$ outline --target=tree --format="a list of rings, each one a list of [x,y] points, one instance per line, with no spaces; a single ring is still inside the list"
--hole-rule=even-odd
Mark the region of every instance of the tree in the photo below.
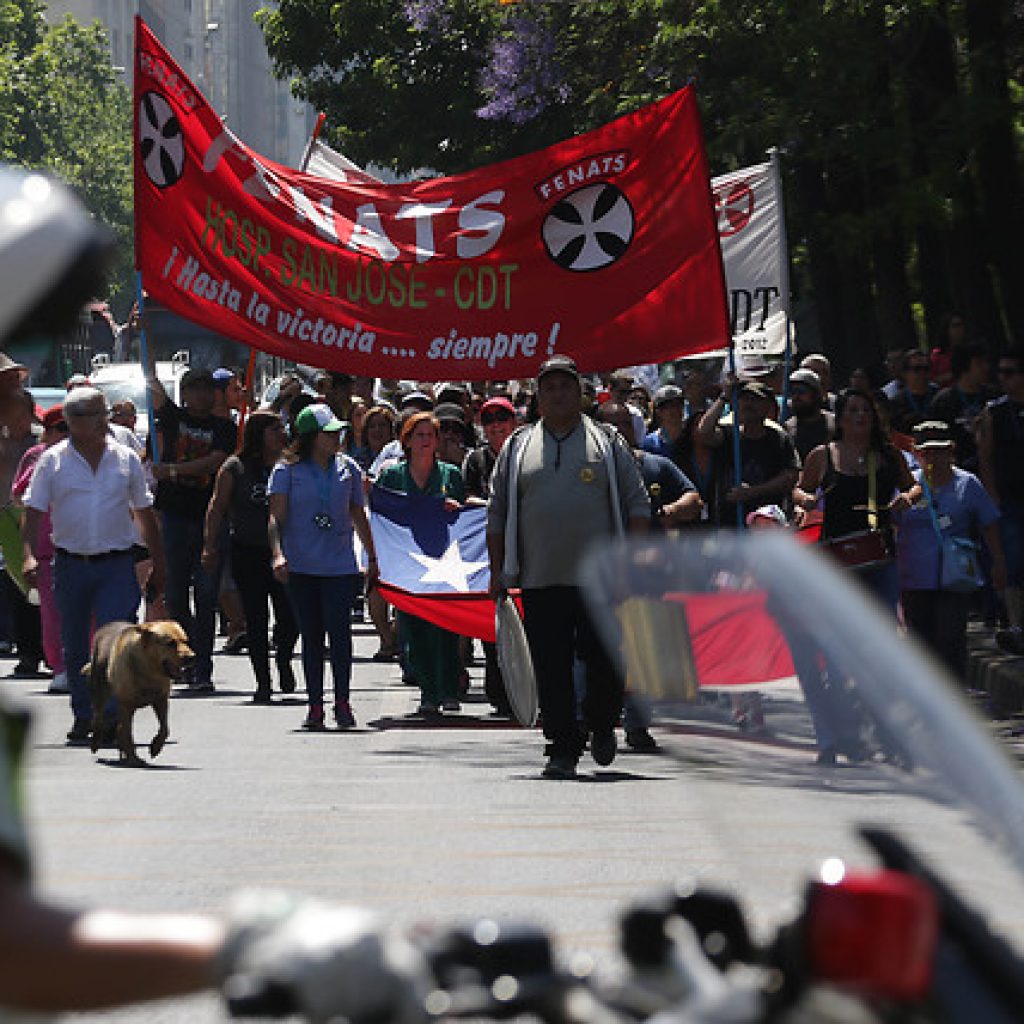
[[[120,315],[125,315],[132,299],[132,175],[131,106],[128,93],[111,66],[108,44],[101,24],[83,27],[69,16],[57,26],[47,27],[42,19],[42,5],[34,0],[0,3],[0,147],[0,160],[53,173],[71,186],[94,215],[113,230],[118,240],[118,261],[111,279],[110,300]]]
[[[842,372],[878,361],[883,348],[923,341],[943,314],[957,308],[993,346],[1024,330],[1024,290],[1020,289],[1024,200],[1020,163],[1024,4],[998,0],[656,0],[523,0],[509,7],[490,0],[283,0],[260,15],[278,71],[294,77],[297,91],[328,113],[335,142],[357,159],[454,171],[527,151],[598,125],[697,79],[712,168],[719,172],[762,161],[771,145],[782,151],[795,288],[814,298],[823,342]]]

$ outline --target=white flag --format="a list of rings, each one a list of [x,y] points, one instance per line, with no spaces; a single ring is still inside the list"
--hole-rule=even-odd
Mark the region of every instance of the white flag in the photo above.
[[[380,180],[367,172],[345,156],[332,148],[318,138],[313,138],[310,143],[302,170],[312,175],[340,182],[353,183],[379,183]]]
[[[762,355],[782,355],[785,351],[788,302],[788,267],[782,203],[775,164],[768,162],[712,178],[712,188],[716,207],[725,275],[730,298],[730,310],[736,358],[741,363],[756,361]]]

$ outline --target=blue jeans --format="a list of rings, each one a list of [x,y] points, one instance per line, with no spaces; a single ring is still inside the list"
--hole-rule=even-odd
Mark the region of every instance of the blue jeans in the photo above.
[[[195,658],[194,680],[198,683],[211,682],[213,665],[212,661],[219,585],[219,569],[211,573],[203,569],[200,563],[203,544],[203,521],[164,510],[161,517],[166,563],[165,601],[169,614],[186,630]],[[190,590],[194,598],[194,614],[190,600]]]
[[[134,562],[131,552],[92,563],[57,553],[54,566],[54,593],[61,617],[61,639],[70,689],[71,707],[76,720],[90,720],[92,716],[91,698],[81,670],[90,657],[90,636],[93,625],[99,627],[113,621],[135,622],[141,596],[135,573]]]
[[[329,640],[329,650],[335,702],[349,700],[352,654],[351,612],[358,575],[316,576],[290,572],[288,578],[288,590],[298,622],[302,645],[302,664],[309,705],[323,706],[325,632]]]

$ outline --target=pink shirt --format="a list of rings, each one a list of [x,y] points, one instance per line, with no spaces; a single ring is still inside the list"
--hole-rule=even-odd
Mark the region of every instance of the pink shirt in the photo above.
[[[12,485],[12,495],[19,498],[23,496],[30,483],[40,456],[47,447],[42,444],[37,444],[25,452],[17,467]],[[37,542],[37,553],[39,561],[48,561],[52,559],[55,553],[52,540],[52,523],[49,509],[44,514],[40,524]]]

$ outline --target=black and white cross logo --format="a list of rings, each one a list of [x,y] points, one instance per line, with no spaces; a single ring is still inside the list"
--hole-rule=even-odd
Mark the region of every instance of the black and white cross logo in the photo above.
[[[575,273],[601,269],[617,261],[626,251],[632,239],[634,230],[634,214],[626,197],[619,189],[607,182],[582,187],[559,201],[544,219],[542,236],[548,255],[560,266]]]
[[[185,154],[183,133],[177,117],[165,97],[158,92],[149,91],[142,96],[139,107],[139,144],[144,166],[148,177],[159,189],[169,188],[180,179],[184,166]]]

